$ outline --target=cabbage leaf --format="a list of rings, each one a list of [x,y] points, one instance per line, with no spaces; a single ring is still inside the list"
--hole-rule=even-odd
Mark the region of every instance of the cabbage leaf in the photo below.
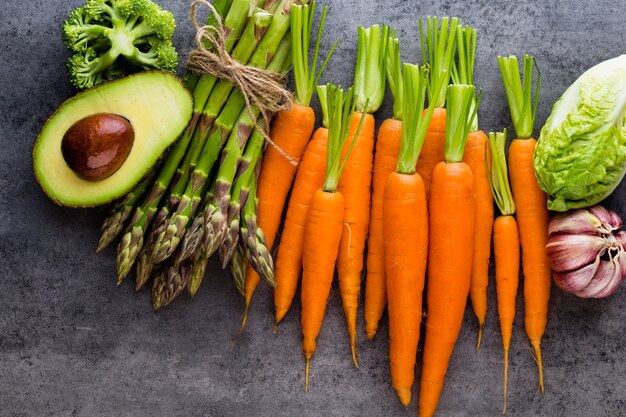
[[[534,166],[540,187],[548,194],[548,206],[550,210],[560,211],[591,206],[609,196],[621,181],[626,173],[626,55],[623,55],[603,62],[586,71],[569,87],[553,107],[552,112],[541,131],[534,155]]]

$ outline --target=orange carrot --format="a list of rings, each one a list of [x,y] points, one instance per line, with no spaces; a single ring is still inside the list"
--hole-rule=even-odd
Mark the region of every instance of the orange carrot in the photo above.
[[[487,146],[487,137],[483,131],[470,132],[464,154],[464,160],[471,168],[474,178],[474,199],[476,207],[474,246],[470,292],[470,297],[474,313],[478,320],[479,326],[476,350],[480,347],[482,331],[487,311],[487,291],[489,280],[488,272],[491,253],[491,241],[494,219],[493,201],[487,177],[487,169],[485,165],[485,150],[489,153]]]
[[[268,146],[263,157],[263,162],[258,182],[258,225],[264,232],[268,248],[272,249],[280,224],[285,202],[302,155],[313,131],[315,120],[314,111],[309,105],[316,82],[326,66],[336,46],[335,42],[317,73],[316,68],[320,42],[327,11],[327,7],[323,8],[317,35],[312,64],[309,68],[308,54],[311,37],[311,27],[316,5],[313,1],[310,6],[306,5],[292,4],[290,13],[294,75],[296,89],[295,102],[290,110],[278,113],[274,120],[269,137],[275,146]],[[259,276],[251,267],[247,266],[244,286],[245,296],[245,309],[242,330],[245,324],[252,296],[260,280]]]
[[[416,171],[416,165],[428,124],[429,119],[432,115],[434,107],[424,116],[423,112],[426,90],[427,66],[420,68],[416,65],[404,64],[403,85],[403,114],[402,137],[396,170],[389,175],[384,188],[383,211],[383,237],[388,299],[390,351],[389,353],[392,384],[395,389],[402,404],[406,406],[410,404],[422,315],[422,303],[428,248],[428,229],[427,200],[423,181]]]
[[[429,107],[433,104],[436,108],[431,119],[430,124],[420,155],[417,165],[417,171],[423,179],[425,184],[427,196],[429,193],[433,168],[440,162],[444,160],[444,150],[446,130],[446,90],[451,74],[450,68],[453,60],[456,41],[456,30],[459,22],[457,18],[442,18],[439,25],[438,19],[428,17],[426,31],[424,35],[422,20],[419,21],[420,31],[420,39],[422,55],[422,61],[430,65],[428,98]],[[438,92],[434,94],[435,86],[438,82],[445,86]]]
[[[345,97],[341,88],[328,83],[327,88],[327,105],[329,120],[329,128],[327,144],[327,159],[324,185],[314,193],[306,218],[303,247],[303,273],[301,297],[302,303],[302,317],[303,351],[306,360],[305,373],[305,390],[308,390],[310,362],[316,348],[316,339],[321,327],[330,290],[344,222],[344,198],[337,188],[347,158],[358,135],[360,128],[357,128],[345,154],[342,158],[344,144],[347,143],[349,121],[354,111],[353,90],[349,89]]]
[[[419,159],[417,163],[417,171],[423,179],[427,195],[429,194],[432,175],[433,170],[436,165],[444,159],[445,130],[446,122],[446,108],[436,108],[431,119],[429,127]]]
[[[469,116],[475,90],[473,85],[451,85],[448,89],[448,104],[446,134],[445,161],[436,165],[433,174],[429,199],[429,243],[428,254],[426,331],[420,387],[419,415],[423,417],[433,417],[444,383],[449,361],[462,324],[471,278],[475,221],[475,203],[473,197],[473,175],[468,165],[462,161],[463,152],[471,120]]]
[[[496,286],[500,324],[504,354],[504,402],[502,414],[506,411],[509,350],[515,312],[515,303],[518,285],[520,252],[519,245],[519,236],[515,217],[508,215],[498,217],[494,224],[494,253],[496,265]]]
[[[522,254],[522,265],[524,277],[525,327],[538,364],[540,391],[544,393],[543,366],[540,345],[546,327],[551,283],[551,273],[545,249],[547,243],[549,215],[546,194],[539,188],[533,166],[533,158],[536,142],[532,137],[537,106],[541,75],[537,76],[534,105],[531,101],[532,89],[532,71],[535,64],[533,57],[525,54],[523,80],[520,76],[517,58],[513,56],[507,58],[497,57],[517,138],[512,141],[509,150],[509,172],[513,196],[517,209],[517,217]]]
[[[368,251],[366,260],[367,264],[364,309],[365,326],[368,339],[372,339],[377,331],[379,322],[387,301],[383,247],[383,230],[382,226],[383,218],[383,196],[385,184],[388,177],[395,169],[401,141],[402,117],[402,74],[401,70],[399,41],[392,36],[389,40],[387,52],[387,81],[394,97],[393,112],[393,118],[386,119],[379,128],[375,146],[371,205],[369,229],[367,244]]]
[[[509,352],[510,342],[515,314],[515,307],[519,276],[520,246],[517,222],[514,216],[515,210],[515,205],[509,183],[505,151],[505,144],[507,135],[505,129],[504,133],[489,133],[489,140],[492,157],[492,171],[490,181],[492,193],[501,213],[495,220],[493,237],[496,277],[496,288],[504,357],[503,397],[504,396],[502,415],[506,413]]]
[[[374,25],[366,29],[359,26],[359,43],[354,83],[357,106],[351,124],[351,135],[355,132],[357,125],[363,123],[351,155],[345,166],[345,173],[339,182],[338,190],[343,194],[345,201],[345,219],[337,262],[339,288],[347,323],[353,362],[357,367],[356,348],[356,321],[363,266],[363,258],[370,216],[371,186],[375,122],[372,113],[380,107],[385,91],[385,58],[389,27]]]
[[[479,323],[476,351],[480,346],[483,326],[485,321],[487,310],[487,291],[489,280],[488,272],[491,253],[491,241],[494,218],[493,199],[486,171],[491,164],[491,158],[487,156],[487,166],[485,162],[485,152],[489,153],[488,139],[484,132],[478,129],[478,117],[474,117],[465,148],[463,159],[470,167],[474,176],[474,198],[476,205],[474,248],[470,289],[470,297],[473,309]],[[474,68],[477,32],[469,26],[457,29],[457,58],[453,64],[452,79],[455,84],[469,84],[474,85]]]
[[[274,291],[275,317],[276,325],[280,322],[290,308],[295,295],[302,267],[302,259],[304,232],[308,209],[315,191],[321,188],[324,183],[328,132],[326,116],[324,126],[316,130],[305,151],[295,179],[289,203],[276,259],[275,272],[276,287]],[[325,111],[325,86],[319,86],[318,92],[324,113]]]

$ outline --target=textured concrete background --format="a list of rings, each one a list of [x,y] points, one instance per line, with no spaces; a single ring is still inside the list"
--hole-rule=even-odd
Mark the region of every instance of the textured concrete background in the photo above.
[[[228,277],[212,262],[204,285],[194,302],[182,297],[158,315],[149,310],[149,292],[133,293],[129,281],[116,288],[114,249],[95,255],[94,250],[105,211],[60,209],[45,197],[33,178],[29,152],[44,121],[73,91],[67,80],[64,65],[67,53],[60,40],[60,23],[81,0],[32,2],[5,0],[0,8],[0,128],[0,404],[0,415],[5,416],[400,416],[417,415],[415,400],[407,410],[400,405],[390,384],[387,360],[386,318],[375,341],[367,343],[361,321],[358,348],[361,368],[355,369],[351,363],[340,300],[334,287],[312,368],[310,393],[304,394],[298,302],[276,334],[272,333],[272,306],[269,287],[262,285],[256,294],[246,330],[236,345],[230,344],[240,322],[243,305]],[[535,54],[543,72],[543,86],[537,123],[541,127],[557,97],[586,67],[624,52],[626,15],[623,0],[596,2],[569,0],[556,2],[472,0],[468,2],[437,0],[431,2],[331,0],[324,49],[336,38],[342,40],[325,78],[350,85],[356,46],[356,24],[389,23],[398,29],[405,57],[413,61],[418,54],[417,18],[428,15],[457,15],[480,31],[475,79],[484,92],[480,118],[483,130],[500,129],[510,124],[495,58],[497,54]],[[523,330],[521,298],[512,342],[508,416],[626,416],[626,286],[606,300],[583,300],[554,289],[550,304],[550,319],[543,345],[547,394],[538,394],[536,368]],[[474,353],[476,325],[469,308],[453,357],[438,411],[439,416],[497,416],[501,406],[501,347],[491,285],[491,305],[481,350]],[[175,43],[182,53],[190,49],[193,35],[188,15],[189,1],[163,1],[179,20]],[[626,217],[626,188],[622,185],[605,204]],[[380,121],[391,113],[388,100],[379,114]]]

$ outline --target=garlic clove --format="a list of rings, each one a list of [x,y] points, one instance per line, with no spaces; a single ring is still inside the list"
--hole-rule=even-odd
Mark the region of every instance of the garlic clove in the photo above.
[[[576,293],[583,290],[589,283],[594,276],[600,264],[600,257],[597,257],[595,262],[587,265],[575,271],[563,272],[554,272],[553,276],[556,283],[562,290],[569,292]]]
[[[585,209],[579,209],[568,212],[556,214],[551,220],[548,228],[549,236],[552,236],[556,234],[592,234],[603,233],[602,222],[599,218]]]
[[[622,227],[622,221],[620,217],[613,211],[609,210],[604,207],[600,205],[595,205],[587,210],[601,222],[602,222],[606,229],[610,232],[618,229]]]
[[[589,235],[565,234],[550,236],[546,249],[550,266],[555,272],[574,271],[594,261],[597,257],[602,255],[606,250],[608,244],[606,239],[602,237]]]
[[[622,231],[618,231],[620,232],[614,232],[613,235],[617,241],[621,244],[622,248],[626,249],[626,232]]]
[[[622,271],[616,256],[608,260],[602,259],[596,272],[586,287],[582,290],[575,293],[578,296],[584,298],[603,298],[608,296],[615,292],[622,280]]]

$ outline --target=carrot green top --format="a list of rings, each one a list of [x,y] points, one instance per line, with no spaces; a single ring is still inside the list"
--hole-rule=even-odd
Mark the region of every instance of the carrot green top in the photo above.
[[[507,137],[507,129],[502,132],[489,132],[489,141],[492,159],[492,171],[490,176],[488,176],[490,185],[494,199],[503,216],[515,214],[515,204],[513,199],[509,181],[505,149],[505,145]],[[485,158],[487,158],[487,154],[485,151]],[[487,160],[484,162],[487,164]]]
[[[323,185],[323,190],[327,192],[335,192],[343,169],[359,134],[365,117],[362,117],[355,133],[345,154],[342,159],[343,148],[348,136],[350,126],[356,103],[353,93],[353,87],[349,88],[345,94],[343,88],[329,83],[325,87],[326,97],[326,106],[328,118],[328,131],[327,154],[326,172],[325,181]]]
[[[356,97],[356,109],[361,112],[366,113],[373,113],[378,110],[383,100],[385,92],[386,70],[385,71],[386,52],[389,35],[389,26],[372,25],[367,29],[359,26],[358,31],[358,46],[357,57],[354,80],[354,93]]]
[[[309,49],[311,40],[313,23],[316,6],[316,2],[313,2],[309,5],[292,4],[290,9],[291,25],[292,56],[295,85],[295,102],[301,105],[308,106],[314,91],[314,87],[318,82],[327,64],[337,45],[337,40],[333,45],[327,55],[318,72],[316,74],[320,43],[327,12],[327,6],[323,7],[317,32],[316,42],[314,48],[312,65],[309,65]]]
[[[405,116],[402,124],[401,143],[396,172],[409,175],[415,173],[417,161],[423,144],[427,129],[435,107],[431,105],[426,113],[423,112],[427,88],[428,72],[427,64],[420,67],[414,64],[403,64],[403,94],[404,98],[402,111]]]
[[[532,137],[533,133],[537,109],[540,86],[541,75],[538,67],[533,57],[529,55],[524,55],[523,80],[520,75],[518,61],[515,56],[504,57],[498,56],[498,61],[513,123],[517,138],[523,139]],[[537,72],[534,99],[534,103],[532,100],[532,79],[533,65]]]
[[[448,86],[447,101],[448,105],[446,119],[446,137],[444,154],[446,162],[461,162],[470,127],[476,112],[481,97],[479,96],[477,105],[472,110],[472,104],[475,93],[475,89],[474,85],[456,84]]]
[[[389,36],[386,54],[386,66],[387,82],[394,101],[393,104],[393,118],[397,120],[402,120],[403,112],[403,90],[402,69],[399,40],[395,36],[395,29],[390,37]]]
[[[328,129],[329,122],[328,117],[327,94],[327,85],[318,85],[316,89],[320,104],[322,115],[322,126]]]
[[[445,107],[446,101],[446,87],[449,83],[451,68],[456,46],[456,33],[459,22],[457,17],[450,18],[446,17],[439,19],[435,17],[428,17],[426,23],[426,34],[424,34],[422,19],[419,20],[420,38],[422,57],[422,61],[429,64],[429,87],[428,91],[429,107],[432,103],[437,107]],[[438,89],[434,87],[442,82],[443,88]]]
[[[474,85],[474,71],[477,31],[469,26],[467,26],[457,28],[456,34],[457,52],[456,59],[453,63],[451,76],[453,84],[461,84]],[[478,116],[476,113],[469,131],[474,132],[478,130]],[[476,97],[472,102],[472,110],[476,105]]]

